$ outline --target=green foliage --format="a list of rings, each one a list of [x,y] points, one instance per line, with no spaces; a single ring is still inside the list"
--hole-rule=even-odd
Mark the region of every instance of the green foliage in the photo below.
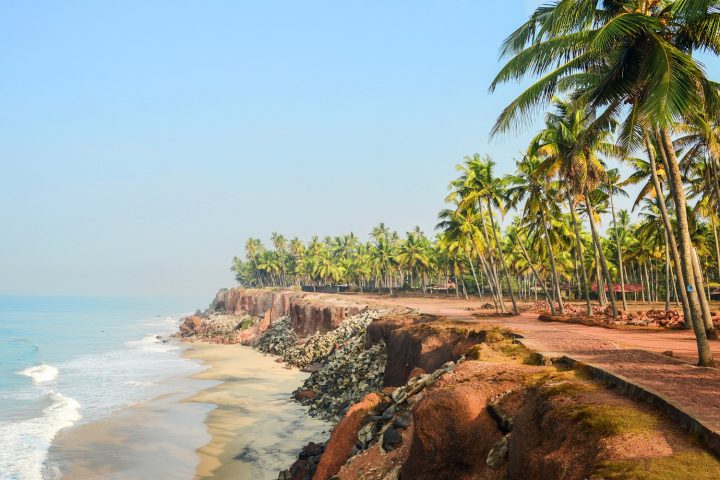
[[[589,404],[572,405],[567,412],[568,416],[573,420],[581,423],[588,432],[599,437],[606,437],[620,434],[635,433],[651,434],[657,427],[658,421],[656,417],[637,408],[625,406]]]
[[[698,480],[714,480],[720,477],[720,461],[709,453],[697,450],[691,450],[663,457],[609,462],[602,464],[596,471],[591,480],[597,479],[614,480],[673,480],[683,478]]]

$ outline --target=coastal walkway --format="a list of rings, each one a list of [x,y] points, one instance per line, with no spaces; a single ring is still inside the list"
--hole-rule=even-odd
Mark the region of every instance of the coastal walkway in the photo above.
[[[477,312],[478,302],[447,298],[400,297],[394,298],[381,296],[363,295],[378,302],[412,308],[423,313],[443,316],[456,321],[497,325],[511,330],[522,336],[521,343],[549,359],[559,359],[572,363],[579,362],[588,366],[595,376],[614,385],[629,395],[655,405],[688,430],[698,433],[707,446],[720,456],[720,368],[703,368],[693,365],[696,360],[696,344],[692,331],[621,330],[567,323],[539,321],[537,313],[525,312],[518,316],[502,317]],[[720,364],[720,341],[711,341],[711,347],[716,361]],[[661,353],[672,350],[672,357]]]

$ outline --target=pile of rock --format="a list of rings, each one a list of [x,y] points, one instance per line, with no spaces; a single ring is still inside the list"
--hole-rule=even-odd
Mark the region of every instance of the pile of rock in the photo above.
[[[668,311],[656,309],[651,309],[646,312],[641,311],[624,313],[620,315],[620,318],[615,323],[619,322],[628,325],[661,327],[668,328],[683,328],[684,324],[683,315],[676,310],[672,310]]]
[[[325,449],[325,443],[319,443],[311,442],[303,448],[298,455],[298,458],[288,470],[281,471],[278,476],[278,480],[291,480],[304,479],[311,480],[315,474],[316,468]]]
[[[324,333],[316,333],[312,336],[302,345],[296,345],[288,349],[283,353],[283,360],[287,363],[302,368],[319,363],[327,357],[335,350],[350,340],[356,338],[364,336],[367,326],[381,314],[377,311],[368,311],[346,319],[339,325],[337,329]]]
[[[196,314],[185,318],[179,327],[181,337],[186,338],[196,337],[199,339],[210,341],[216,343],[237,343],[239,333],[243,330],[247,329],[255,325],[255,319],[248,315],[239,315],[213,314],[206,316]]]
[[[202,320],[201,330],[205,336],[232,336],[237,331],[247,329],[255,324],[255,320],[250,315],[244,315],[240,316],[220,314],[213,314]]]
[[[288,351],[291,347],[294,347],[297,341],[297,336],[292,327],[291,319],[286,316],[271,324],[269,328],[258,338],[254,346],[259,351],[266,353],[278,355],[282,355]]]
[[[368,393],[379,390],[382,384],[387,356],[385,344],[381,342],[366,350],[364,343],[364,335],[357,335],[333,352],[326,360],[320,368],[313,373],[295,393],[295,397],[301,400],[303,404],[309,406],[310,415],[333,421],[338,421],[351,405],[358,402]]]
[[[440,368],[431,373],[418,376],[411,378],[405,386],[396,388],[388,398],[387,402],[382,405],[383,410],[377,415],[371,416],[368,422],[359,429],[357,436],[357,442],[353,454],[377,444],[382,451],[387,452],[399,447],[402,441],[401,431],[408,427],[412,418],[410,408],[422,398],[423,390],[434,383],[443,375],[453,370],[458,365],[452,361],[446,363]]]

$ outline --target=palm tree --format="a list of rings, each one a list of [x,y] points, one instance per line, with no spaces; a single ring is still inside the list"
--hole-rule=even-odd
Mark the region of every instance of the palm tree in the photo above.
[[[551,188],[547,178],[540,174],[541,160],[531,151],[524,156],[522,160],[516,163],[516,174],[507,177],[506,181],[509,186],[506,193],[508,205],[515,208],[523,201],[523,218],[530,222],[534,219],[542,227],[552,273],[553,285],[558,306],[559,313],[564,314],[562,295],[555,256],[550,239],[548,227],[549,217],[558,214],[557,208],[548,193]]]
[[[482,299],[482,287],[479,281],[475,268],[473,256],[476,255],[489,281],[491,276],[482,254],[485,248],[479,240],[478,214],[471,206],[463,208],[456,205],[456,209],[444,209],[438,214],[439,223],[435,226],[436,230],[442,230],[443,248],[454,258],[464,259],[469,265],[476,287],[478,296]],[[497,296],[491,285],[491,290],[496,311],[500,312],[500,305]],[[462,265],[461,261],[456,263],[458,267]],[[460,274],[463,269],[459,269]]]
[[[458,199],[458,207],[477,206],[482,231],[487,244],[491,244],[487,226],[484,221],[484,212],[486,208],[494,243],[493,247],[494,255],[489,255],[496,288],[500,301],[500,306],[504,309],[504,305],[502,301],[503,291],[495,267],[495,256],[500,266],[501,271],[506,281],[513,307],[513,314],[519,313],[510,277],[498,234],[493,211],[493,205],[502,212],[502,183],[500,179],[494,176],[494,162],[487,156],[483,158],[479,154],[475,154],[471,157],[466,157],[464,163],[457,168],[463,173],[457,180],[451,183],[451,188],[456,188],[449,197]]]
[[[527,118],[532,110],[547,103],[559,89],[574,89],[576,98],[594,108],[606,108],[598,117],[602,120],[619,112],[624,103],[630,105],[621,133],[622,145],[629,149],[639,145],[641,131],[654,131],[667,162],[671,193],[677,208],[680,262],[688,287],[697,283],[697,276],[686,214],[686,197],[670,133],[674,119],[717,107],[718,88],[707,79],[702,68],[692,56],[693,49],[720,54],[720,22],[716,22],[717,0],[663,2],[626,0],[604,1],[600,5],[595,1],[560,0],[555,4],[538,8],[526,22],[506,39],[501,52],[512,57],[491,84],[491,91],[500,83],[523,78],[527,73],[544,75],[512,102],[501,114],[493,130],[493,134],[505,131],[512,125]],[[713,364],[703,325],[697,289],[688,288],[690,305],[698,347],[699,365]]]
[[[627,311],[628,309],[626,300],[625,283],[622,254],[623,247],[619,233],[617,220],[614,203],[614,197],[617,195],[628,197],[627,191],[623,190],[620,180],[620,174],[618,169],[611,169],[606,172],[606,179],[600,188],[608,195],[611,209],[613,224],[613,231],[617,248],[617,257],[619,274],[620,278],[621,296],[623,306],[623,310]]]
[[[546,127],[532,140],[532,147],[538,155],[545,157],[542,167],[548,176],[559,175],[565,183],[572,218],[574,218],[575,203],[583,198],[590,222],[590,227],[595,250],[598,254],[598,263],[609,289],[613,315],[617,317],[617,310],[612,282],[607,264],[594,221],[597,217],[593,212],[593,207],[589,193],[608,178],[604,166],[597,153],[608,155],[617,155],[617,147],[610,141],[612,122],[596,123],[592,112],[578,108],[566,102],[554,98],[555,111],[546,115]],[[582,252],[579,240],[579,230],[574,219],[576,246],[580,257]],[[590,311],[589,293],[586,289],[586,307],[589,315]]]

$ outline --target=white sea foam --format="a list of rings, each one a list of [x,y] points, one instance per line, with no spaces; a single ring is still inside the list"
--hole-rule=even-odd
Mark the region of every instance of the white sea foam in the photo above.
[[[42,480],[43,476],[43,467],[51,441],[61,429],[71,426],[80,418],[80,404],[75,400],[53,391],[49,391],[49,398],[51,404],[44,409],[41,416],[18,422],[0,422],[0,479]]]
[[[136,348],[146,352],[166,352],[177,349],[177,346],[169,343],[164,343],[159,339],[158,339],[156,334],[149,334],[139,340],[134,340],[125,342],[125,345],[132,348]]]
[[[48,382],[53,380],[57,377],[59,372],[57,368],[51,365],[44,364],[40,364],[32,367],[27,368],[17,373],[26,376],[32,378],[34,383],[43,383]]]

